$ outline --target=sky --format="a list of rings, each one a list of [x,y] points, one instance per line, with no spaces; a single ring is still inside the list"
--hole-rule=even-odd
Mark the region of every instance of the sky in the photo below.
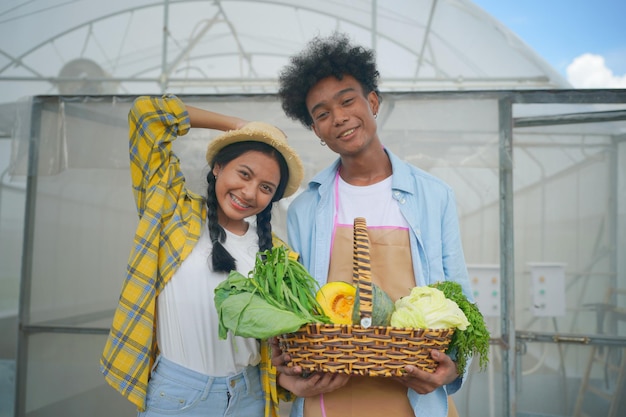
[[[473,0],[473,2],[506,26],[535,51],[576,88],[626,88],[626,0]]]

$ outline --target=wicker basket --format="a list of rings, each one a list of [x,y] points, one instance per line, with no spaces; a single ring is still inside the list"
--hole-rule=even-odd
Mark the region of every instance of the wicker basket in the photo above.
[[[372,307],[372,288],[368,238],[365,219],[357,217],[354,221],[354,238],[353,279],[359,288],[361,325],[308,323],[296,332],[280,335],[278,338],[281,349],[292,357],[289,366],[300,365],[306,373],[318,371],[359,375],[391,377],[402,375],[404,366],[410,364],[428,372],[434,372],[437,364],[430,356],[430,349],[446,350],[455,329],[422,329],[370,326]]]

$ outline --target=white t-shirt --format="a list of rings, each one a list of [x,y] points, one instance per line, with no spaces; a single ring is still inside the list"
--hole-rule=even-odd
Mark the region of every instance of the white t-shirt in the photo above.
[[[207,226],[203,224],[200,239],[188,257],[174,274],[157,298],[157,338],[161,354],[169,360],[205,375],[218,376],[228,376],[238,373],[249,365],[257,365],[260,360],[259,344],[255,339],[235,337],[229,332],[227,340],[220,340],[218,336],[218,316],[214,301],[214,290],[226,277],[226,273],[216,273],[210,270],[212,245]],[[255,226],[252,222],[245,235],[239,236],[226,231],[225,247],[237,261],[237,270],[245,276],[253,269],[258,249],[258,238]]]
[[[393,199],[391,183],[393,177],[389,177],[377,183],[366,186],[355,186],[348,183],[339,177],[337,184],[338,188],[337,205],[336,209],[337,217],[336,221],[338,226],[353,226],[354,218],[359,217],[365,217],[368,228],[385,227],[400,227],[407,228],[408,224],[402,215],[397,201]]]

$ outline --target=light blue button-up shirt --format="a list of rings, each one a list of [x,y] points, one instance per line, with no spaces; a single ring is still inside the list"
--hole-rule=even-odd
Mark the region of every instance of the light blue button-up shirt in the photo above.
[[[453,190],[441,180],[401,160],[390,151],[386,150],[392,164],[392,196],[398,203],[402,214],[409,224],[411,252],[416,286],[422,286],[445,280],[452,280],[461,284],[464,294],[473,302],[460,236],[456,203]],[[340,158],[330,166],[316,175],[308,184],[307,188],[291,203],[288,210],[287,229],[289,245],[301,255],[301,262],[321,286],[326,283],[329,268],[335,203],[334,180],[340,163]],[[447,395],[452,394],[460,388],[464,378],[460,377],[455,381],[426,395],[421,395],[408,388],[408,396],[416,416],[443,417],[447,416]],[[296,399],[290,417],[302,417],[303,399]],[[471,361],[467,362],[466,370],[470,368]]]

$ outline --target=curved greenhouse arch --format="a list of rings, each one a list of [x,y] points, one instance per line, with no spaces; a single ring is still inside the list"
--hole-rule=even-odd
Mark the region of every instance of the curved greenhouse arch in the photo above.
[[[382,79],[381,89],[390,91],[525,88],[567,88],[567,82],[510,31],[471,2],[460,0],[439,0],[395,3],[391,5],[375,0],[317,2],[264,0],[225,0],[209,2],[194,0],[168,1],[134,1],[132,7],[122,0],[111,0],[93,10],[84,2],[56,5],[51,0],[20,6],[4,13],[0,30],[17,34],[10,45],[0,40],[0,81],[26,85],[40,93],[55,93],[60,82],[79,82],[85,78],[104,85],[103,93],[126,93],[171,91],[191,93],[275,92],[278,71],[311,37],[336,30],[348,33],[355,41],[377,50]],[[61,69],[71,61],[88,59],[97,63],[105,75],[86,73],[79,77],[62,76]]]

